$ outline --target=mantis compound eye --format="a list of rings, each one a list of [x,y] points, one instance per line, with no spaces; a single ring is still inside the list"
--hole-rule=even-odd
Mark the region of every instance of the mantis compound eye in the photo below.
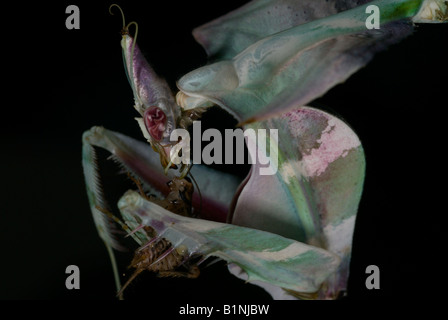
[[[155,106],[152,106],[145,111],[144,115],[144,119],[146,127],[151,137],[157,141],[161,140],[166,127],[167,118],[165,113],[159,108]]]

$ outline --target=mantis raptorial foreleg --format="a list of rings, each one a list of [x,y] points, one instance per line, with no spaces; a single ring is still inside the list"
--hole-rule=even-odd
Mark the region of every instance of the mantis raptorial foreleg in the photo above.
[[[137,225],[125,217],[124,222],[117,222],[118,218],[112,214],[110,206],[116,203],[108,203],[103,193],[103,183],[100,175],[98,147],[110,153],[109,159],[113,160],[129,174],[142,197],[153,202],[170,211],[186,216],[197,215],[202,205],[214,214],[227,213],[227,208],[220,203],[229,203],[231,195],[237,187],[239,180],[226,174],[211,172],[205,167],[195,166],[193,173],[198,172],[201,177],[198,181],[199,186],[207,186],[204,195],[204,204],[201,203],[198,193],[193,193],[193,187],[190,181],[176,178],[170,171],[165,175],[164,168],[160,166],[159,155],[150,148],[147,143],[138,141],[119,133],[110,131],[102,127],[94,127],[84,133],[83,138],[83,155],[82,160],[89,203],[98,232],[105,244],[112,263],[117,292],[122,292],[119,273],[115,260],[113,249],[122,249],[117,236],[117,225],[122,227],[129,235],[136,231]],[[207,196],[209,192],[217,193],[215,188],[220,188],[222,195],[220,199],[211,199]],[[210,182],[215,180],[226,181],[229,188],[228,192],[220,186]],[[173,270],[166,269],[161,275],[169,275]],[[150,197],[145,194],[149,193],[156,195]],[[129,228],[123,228],[123,224],[127,224]]]
[[[159,161],[158,157],[151,154],[146,143],[141,143],[123,135],[109,131],[101,127],[94,127],[90,130],[85,132],[83,136],[83,151],[82,162],[87,190],[90,206],[96,227],[100,236],[104,242],[111,260],[117,291],[118,293],[121,288],[120,278],[114,255],[113,249],[122,249],[115,235],[116,231],[114,221],[106,212],[110,212],[109,204],[107,203],[102,190],[103,188],[100,178],[99,173],[97,154],[95,147],[103,148],[108,151],[130,172],[138,173],[140,177],[151,175],[156,177],[155,188],[163,187],[169,181],[169,177],[165,176],[163,172],[157,173],[155,169],[161,167],[156,165]],[[150,165],[140,166],[143,158],[153,164],[154,171],[142,169],[151,167]],[[148,183],[144,185],[148,188]]]

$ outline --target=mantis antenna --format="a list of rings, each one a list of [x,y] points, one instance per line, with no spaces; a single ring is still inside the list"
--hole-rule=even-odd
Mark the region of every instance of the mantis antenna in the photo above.
[[[112,7],[116,7],[120,10],[122,18],[123,25],[123,29],[126,29],[125,19],[124,14],[120,6],[116,4],[112,4],[109,8],[109,12],[111,15],[115,15],[112,12]]]
[[[129,26],[133,24],[134,26],[135,24],[135,33],[133,38],[133,42],[131,50],[131,59],[133,59],[134,54],[134,50],[137,38],[138,32],[138,25],[134,20],[124,27],[124,29],[127,33],[129,30]],[[131,69],[132,67],[132,62],[131,64]],[[133,74],[132,72],[131,74]]]
[[[114,15],[112,11],[112,7],[117,7],[121,14],[122,20],[122,35],[129,35],[129,28],[131,24],[135,25],[135,33],[133,38],[133,42],[131,50],[131,60],[129,73],[131,78],[133,75],[133,67],[132,62],[134,55],[134,50],[137,38],[138,32],[138,24],[134,21],[131,22],[126,25],[125,17],[123,11],[120,6],[116,4],[112,4],[109,8],[109,14]],[[135,95],[137,93],[132,82],[130,81],[131,86],[133,89]]]
[[[136,43],[138,32],[138,25],[134,20],[127,25],[125,26],[123,31],[127,34],[129,34],[129,26],[133,24],[135,25],[135,34],[133,40],[131,51],[130,61],[129,66],[129,74],[128,78],[134,93],[135,98],[140,100],[140,98],[136,89],[133,81],[131,80],[134,75],[133,70],[134,49]]]
[[[138,31],[138,24],[134,21],[133,21],[126,25],[125,18],[123,11],[120,6],[116,4],[112,4],[109,8],[109,13],[112,15],[114,15],[112,11],[113,6],[114,7],[117,7],[120,11],[122,18],[122,26],[123,24],[122,30],[123,34],[129,34],[129,29],[130,25],[134,24],[136,29],[133,41],[133,43],[131,51],[131,60],[133,57],[135,45],[137,39]],[[132,69],[132,65],[131,63],[131,67]]]

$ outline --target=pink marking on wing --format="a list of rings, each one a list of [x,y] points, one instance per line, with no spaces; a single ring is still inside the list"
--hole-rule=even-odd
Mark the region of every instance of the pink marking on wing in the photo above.
[[[339,158],[347,155],[349,150],[356,148],[360,146],[360,142],[358,138],[348,126],[340,120],[333,117],[329,117],[327,127],[322,132],[320,137],[316,142],[320,145],[316,148],[313,148],[309,154],[304,154],[302,159],[305,163],[308,175],[309,177],[318,176],[323,173],[330,164]]]

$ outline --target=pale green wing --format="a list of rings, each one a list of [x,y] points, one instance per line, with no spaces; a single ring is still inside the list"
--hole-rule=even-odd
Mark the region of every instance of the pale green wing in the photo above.
[[[241,7],[201,26],[193,30],[193,35],[198,43],[203,46],[211,60],[226,60],[231,59],[249,46],[266,37],[293,27],[336,14],[365,4],[379,4],[370,0],[253,0]],[[418,23],[439,23],[447,20],[447,7],[448,3],[443,0],[433,0],[419,1],[407,1],[410,6],[418,7],[422,3],[420,11],[412,20]],[[387,1],[383,1],[379,6],[380,10]]]
[[[178,81],[178,88],[187,95],[211,101],[225,109],[241,122],[260,121],[280,114],[297,106],[302,106],[322,95],[335,85],[344,81],[368,62],[376,52],[412,33],[413,26],[410,19],[417,14],[423,1],[411,0],[404,1],[389,0],[387,1],[374,1],[343,12],[295,26],[258,40],[233,57],[229,57],[230,53],[223,54],[226,59],[190,72]],[[367,6],[372,4],[378,6],[380,13],[380,29],[367,30],[366,21],[369,15],[366,11]],[[236,45],[237,49],[233,49],[234,43],[230,38],[226,44],[231,48],[230,52],[237,52],[249,41]],[[236,21],[236,32],[240,31],[238,22],[245,17],[243,13]],[[254,21],[248,20],[253,29],[259,27]],[[230,19],[227,23],[231,24],[235,21]],[[221,45],[221,52],[227,48]]]
[[[231,222],[238,225],[267,231],[326,249],[339,256],[343,262],[338,272],[334,273],[331,282],[327,284],[327,296],[345,289],[347,284],[352,240],[356,216],[362,192],[365,172],[365,161],[363,149],[359,139],[352,129],[339,119],[323,111],[308,107],[302,107],[293,109],[277,118],[246,125],[245,129],[266,130],[268,138],[266,143],[259,139],[255,140],[249,135],[247,139],[248,149],[253,150],[251,155],[253,159],[257,158],[252,168],[250,176],[236,201]],[[261,174],[261,169],[267,170],[269,166],[261,163],[267,163],[268,155],[271,159],[270,171],[275,174]],[[269,135],[270,129],[278,129],[278,136]],[[277,162],[271,160],[276,158]]]
[[[372,0],[349,0],[345,1],[333,0],[253,0],[241,7],[201,26],[193,30],[193,35],[198,43],[202,45],[206,51],[210,59],[215,60],[226,60],[231,59],[249,46],[266,37],[293,27],[335,14],[347,10],[365,3]]]

